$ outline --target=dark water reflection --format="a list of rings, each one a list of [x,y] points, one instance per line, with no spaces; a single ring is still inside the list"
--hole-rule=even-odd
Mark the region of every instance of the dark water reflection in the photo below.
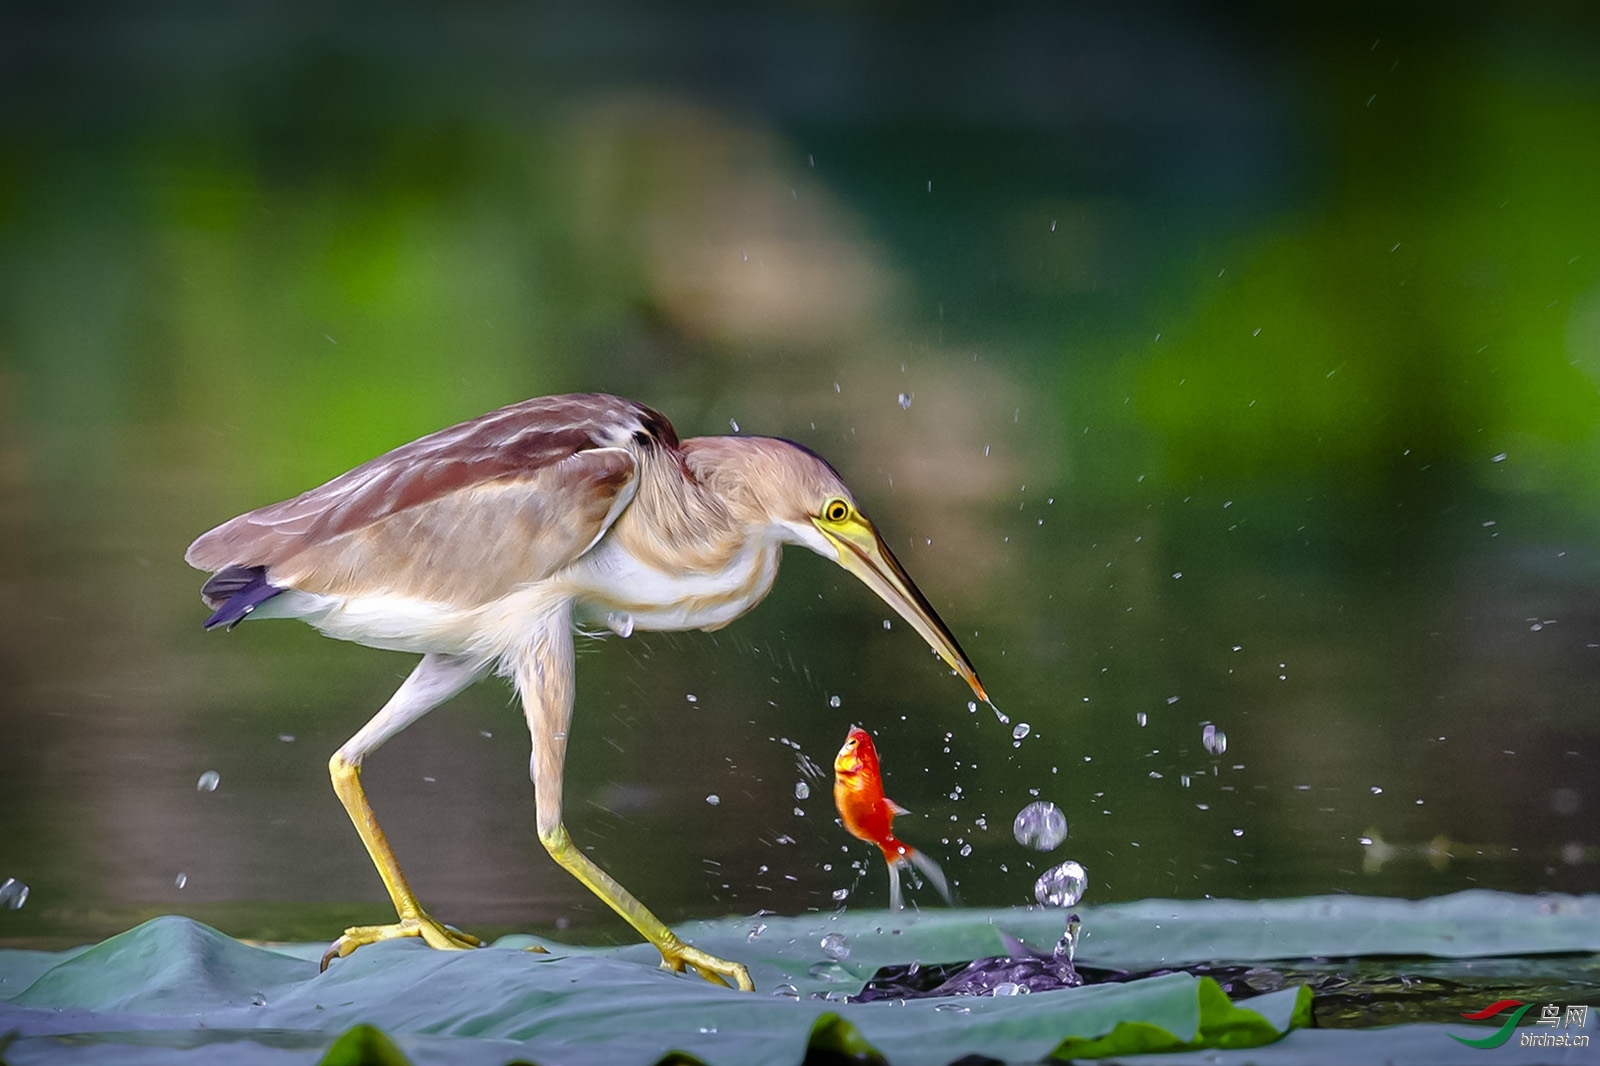
[[[827,783],[806,778],[799,756],[827,766],[852,721],[876,731],[907,839],[938,857],[970,904],[1028,903],[1037,872],[1069,856],[1087,866],[1092,903],[1134,898],[1597,888],[1600,442],[1600,207],[1591,195],[1600,101],[1592,39],[1528,23],[1520,35],[1262,26],[1245,46],[1168,18],[1038,39],[1062,17],[1004,11],[968,26],[1006,44],[998,78],[985,80],[958,30],[920,31],[984,90],[975,109],[849,76],[896,52],[880,25],[814,13],[815,39],[866,51],[801,88],[677,68],[577,33],[583,64],[513,19],[479,64],[472,33],[425,60],[355,25],[270,31],[242,75],[214,69],[178,37],[117,38],[116,24],[17,23],[38,60],[6,75],[38,105],[6,118],[0,224],[0,871],[33,887],[25,910],[0,914],[0,941],[89,939],[151,912],[182,910],[243,936],[325,937],[344,922],[382,918],[382,891],[326,782],[326,757],[381,704],[411,666],[408,657],[339,645],[285,622],[205,636],[188,539],[239,510],[292,494],[409,437],[531,394],[609,388],[661,407],[685,435],[740,430],[794,437],[833,459],[970,653],[1001,709],[1031,730],[1021,744],[861,588],[824,562],[794,553],[768,603],[718,635],[638,635],[584,645],[566,803],[573,837],[668,921],[723,913],[883,904],[882,868],[834,823]],[[369,760],[366,782],[414,885],[439,916],[471,928],[621,930],[540,852],[533,830],[526,733],[507,689],[488,682],[415,725]],[[1011,817],[1035,796],[1059,803],[1073,827],[1067,845],[1041,857],[1011,840]],[[1206,722],[1230,738],[1220,759],[1201,747]],[[893,69],[927,87],[941,80],[913,64]]]

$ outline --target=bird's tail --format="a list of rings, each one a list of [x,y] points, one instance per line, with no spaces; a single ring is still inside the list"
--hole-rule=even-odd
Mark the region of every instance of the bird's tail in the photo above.
[[[948,904],[954,906],[955,900],[943,871],[938,863],[923,853],[903,844],[903,852],[888,864],[890,908],[897,911],[905,907],[900,881],[901,867],[911,867],[931,884]]]
[[[210,577],[202,587],[202,597],[206,605],[214,609],[214,613],[203,624],[206,630],[222,625],[231,629],[262,603],[284,590],[267,582],[265,567],[228,566]]]

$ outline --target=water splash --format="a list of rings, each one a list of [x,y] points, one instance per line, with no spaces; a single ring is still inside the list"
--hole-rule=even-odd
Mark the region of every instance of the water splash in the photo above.
[[[1060,959],[1064,958],[1069,965],[1073,963],[1081,929],[1081,920],[1075,912],[1068,916],[1064,934],[1057,944],[1053,953],[1055,958]]]
[[[26,903],[30,890],[28,885],[8,876],[0,885],[0,909],[20,910]]]
[[[1021,844],[1039,851],[1049,851],[1060,845],[1068,837],[1069,827],[1065,815],[1055,804],[1045,801],[1035,801],[1025,806],[1015,817],[1013,827],[1014,838]]]
[[[1036,881],[1034,888],[1037,901],[1045,906],[1072,907],[1080,901],[1087,887],[1087,872],[1079,862],[1069,860],[1043,873]]]

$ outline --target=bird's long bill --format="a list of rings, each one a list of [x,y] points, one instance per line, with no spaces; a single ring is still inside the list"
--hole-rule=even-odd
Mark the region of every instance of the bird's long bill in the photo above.
[[[838,563],[857,577],[889,605],[919,633],[936,653],[966,681],[978,697],[988,703],[989,699],[970,662],[956,640],[876,531],[869,523],[862,521],[845,530],[822,528],[823,533],[838,548]]]

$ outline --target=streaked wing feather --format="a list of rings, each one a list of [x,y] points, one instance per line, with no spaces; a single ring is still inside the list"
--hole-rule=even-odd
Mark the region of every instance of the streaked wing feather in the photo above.
[[[400,580],[399,572],[415,574],[430,566],[439,571],[430,585],[460,581],[463,567],[491,562],[483,553],[490,544],[536,571],[519,580],[538,580],[594,542],[624,493],[631,500],[637,466],[625,447],[677,447],[677,436],[664,416],[631,401],[596,393],[530,399],[412,441],[294,498],[241,515],[199,537],[185,555],[196,568],[217,571],[229,566],[267,566],[275,582],[323,592],[369,585],[417,587],[418,580]],[[514,552],[506,536],[515,527],[532,547]],[[479,586],[498,585],[499,577],[486,577]]]
[[[317,539],[269,570],[273,582],[304,591],[340,596],[383,594],[403,596],[467,607],[488,603],[527,583],[543,580],[583,554],[605,531],[636,490],[637,461],[623,448],[585,450],[519,478],[479,483],[441,495],[336,536]]]

